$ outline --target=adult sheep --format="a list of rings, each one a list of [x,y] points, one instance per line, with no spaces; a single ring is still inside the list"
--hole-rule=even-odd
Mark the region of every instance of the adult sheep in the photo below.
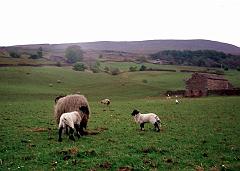
[[[81,113],[82,120],[80,124],[80,130],[83,135],[84,133],[83,128],[87,129],[87,125],[90,114],[90,108],[87,100],[85,96],[84,95],[74,94],[73,95],[69,95],[62,97],[57,100],[55,105],[54,108],[54,116],[57,123],[58,124],[59,124],[60,118],[62,114],[68,112],[77,111]],[[88,110],[84,113],[80,112],[79,109],[79,108],[83,106],[87,107]]]

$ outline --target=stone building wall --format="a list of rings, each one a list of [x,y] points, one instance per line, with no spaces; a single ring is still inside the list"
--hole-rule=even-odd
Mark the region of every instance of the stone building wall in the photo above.
[[[208,90],[218,90],[229,89],[229,82],[226,80],[221,80],[207,79],[207,86]]]

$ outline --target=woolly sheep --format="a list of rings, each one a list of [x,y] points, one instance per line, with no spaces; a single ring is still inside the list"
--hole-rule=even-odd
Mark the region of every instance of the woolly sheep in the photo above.
[[[69,126],[70,130],[69,139],[75,141],[75,139],[73,135],[74,131],[74,127],[76,130],[77,134],[76,134],[79,139],[80,137],[81,132],[80,128],[80,124],[82,120],[82,118],[79,112],[77,111],[72,111],[74,112],[63,113],[60,118],[59,127],[59,136],[58,141],[61,142],[62,140],[61,135],[62,137],[62,131],[65,127],[66,130]],[[88,110],[89,109],[85,106],[83,106],[79,108],[79,111],[82,113],[86,113]]]
[[[111,102],[110,99],[104,99],[100,101],[100,103],[105,104],[108,106],[108,104],[109,106]]]
[[[161,125],[161,121],[159,117],[156,114],[152,113],[142,114],[137,110],[135,109],[134,111],[133,109],[132,116],[134,116],[134,118],[135,122],[140,124],[141,130],[144,130],[144,124],[147,123],[152,123],[154,126],[156,131],[159,132],[160,130]]]
[[[80,130],[82,131],[82,134],[84,134],[83,128],[87,129],[87,125],[90,114],[90,108],[87,100],[85,96],[84,95],[74,94],[72,95],[68,95],[64,97],[59,98],[56,102],[55,106],[54,107],[54,116],[57,123],[58,124],[59,124],[60,118],[63,113],[72,112],[72,111],[76,111],[80,112],[80,114],[82,118],[80,126]],[[83,113],[79,111],[79,107],[82,107],[80,106],[85,106],[87,109],[88,110],[84,113]]]

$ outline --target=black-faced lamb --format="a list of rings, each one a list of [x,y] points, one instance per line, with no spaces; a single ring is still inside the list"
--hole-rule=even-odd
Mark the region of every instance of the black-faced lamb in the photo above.
[[[57,98],[56,103],[54,107],[54,114],[57,124],[59,124],[61,115],[64,113],[75,111],[78,111],[80,114],[82,118],[80,126],[80,130],[82,131],[82,135],[83,134],[87,133],[83,131],[83,128],[87,129],[87,125],[90,114],[90,108],[87,100],[85,96],[84,95],[74,94],[72,95],[68,95],[63,97]],[[87,110],[83,113],[79,111],[79,107],[83,107],[81,106],[85,106]]]
[[[89,109],[85,106],[83,106],[79,108],[79,111],[81,112],[76,111],[64,113],[61,115],[59,125],[59,136],[58,141],[61,142],[62,140],[62,130],[65,129],[70,129],[69,134],[69,139],[75,141],[74,134],[73,136],[74,130],[75,127],[77,137],[80,138],[81,133],[80,126],[82,119],[82,115],[79,113],[86,113],[88,110]]]
[[[159,117],[156,114],[152,113],[142,114],[137,110],[136,109],[134,110],[133,111],[131,115],[135,117],[134,118],[135,122],[140,124],[141,131],[142,130],[144,130],[144,124],[147,123],[152,123],[154,126],[156,131],[159,132],[160,130],[161,125],[161,121]]]

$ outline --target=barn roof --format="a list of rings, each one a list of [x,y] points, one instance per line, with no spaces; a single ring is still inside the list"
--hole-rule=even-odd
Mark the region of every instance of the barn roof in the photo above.
[[[221,75],[212,74],[206,73],[195,73],[191,76],[196,75],[198,75],[204,77],[208,79],[219,80],[227,80]]]

